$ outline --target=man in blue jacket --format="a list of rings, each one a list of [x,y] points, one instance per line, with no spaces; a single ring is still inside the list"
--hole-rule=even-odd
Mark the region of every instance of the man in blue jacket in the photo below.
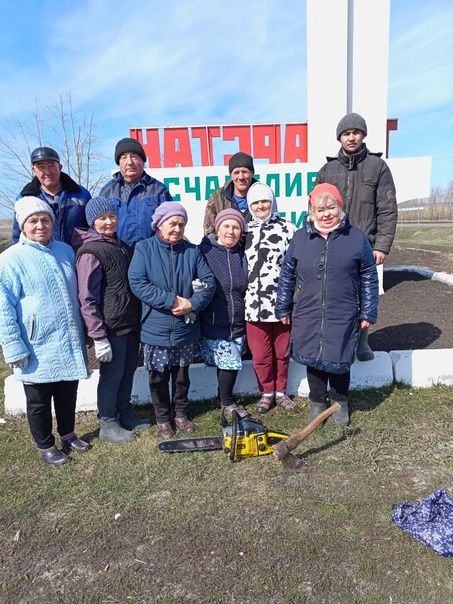
[[[168,188],[162,183],[145,172],[144,167],[146,160],[146,155],[142,145],[138,140],[130,138],[123,138],[116,144],[114,157],[115,162],[119,167],[119,171],[114,174],[112,178],[101,190],[100,197],[111,199],[116,207],[118,219],[117,232],[118,237],[133,248],[138,241],[148,238],[154,234],[151,228],[152,217],[157,207],[165,201],[173,201]]]
[[[85,206],[92,196],[88,191],[63,172],[58,153],[50,147],[38,147],[31,154],[31,161],[34,178],[22,189],[17,199],[27,196],[34,196],[48,203],[56,217],[53,226],[53,237],[70,245],[74,228],[86,228]],[[14,217],[12,233],[12,242],[17,244],[20,234],[20,229],[16,219]]]

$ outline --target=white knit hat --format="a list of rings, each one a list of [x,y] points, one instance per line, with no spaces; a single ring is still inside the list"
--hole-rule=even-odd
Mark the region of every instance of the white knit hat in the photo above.
[[[259,181],[252,184],[247,193],[247,203],[250,205],[255,202],[263,200],[267,200],[273,202],[275,198],[274,194],[271,188],[265,184]]]
[[[264,221],[264,222],[268,220],[274,213],[278,211],[277,206],[276,199],[273,190],[268,186],[264,183],[258,181],[254,183],[249,189],[246,197],[249,210],[253,218],[256,219],[255,213],[252,207],[252,204],[258,201],[267,200],[271,202],[271,206],[270,211],[268,217]],[[259,219],[261,223],[263,220]]]
[[[55,221],[55,216],[49,204],[43,200],[33,196],[24,196],[15,202],[15,215],[21,231],[25,222],[31,215],[42,212],[47,213],[53,222]]]

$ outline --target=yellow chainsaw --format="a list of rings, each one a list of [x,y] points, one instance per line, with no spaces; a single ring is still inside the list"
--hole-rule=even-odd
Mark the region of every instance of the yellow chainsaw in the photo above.
[[[171,453],[200,451],[223,450],[232,462],[248,457],[254,457],[272,454],[277,444],[288,439],[289,434],[268,430],[261,421],[248,416],[241,417],[236,411],[232,411],[232,423],[228,424],[222,415],[222,436],[215,436],[188,438],[163,441],[157,446],[161,452]]]

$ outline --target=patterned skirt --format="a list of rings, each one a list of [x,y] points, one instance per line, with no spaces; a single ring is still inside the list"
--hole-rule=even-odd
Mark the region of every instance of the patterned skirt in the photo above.
[[[145,344],[143,349],[144,353],[144,365],[148,371],[156,371],[161,373],[167,368],[175,366],[188,366],[193,360],[195,352],[195,343],[191,343],[178,347],[168,347]]]
[[[245,343],[245,336],[231,340],[219,339],[212,339],[201,337],[198,346],[198,353],[206,365],[215,366],[220,369],[233,370],[240,370],[242,367],[242,361],[241,356],[243,352]]]

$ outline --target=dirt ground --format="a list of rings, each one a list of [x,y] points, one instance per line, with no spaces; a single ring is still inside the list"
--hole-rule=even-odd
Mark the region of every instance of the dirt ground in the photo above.
[[[453,322],[452,318],[453,296],[453,287],[439,282],[424,278],[415,273],[405,272],[384,272],[384,288],[386,293],[380,297],[378,323],[370,329],[369,343],[374,350],[381,351],[400,350],[453,348]],[[453,259],[451,254],[443,252],[415,249],[405,249],[394,245],[384,266],[416,266],[444,272],[453,273]]]

